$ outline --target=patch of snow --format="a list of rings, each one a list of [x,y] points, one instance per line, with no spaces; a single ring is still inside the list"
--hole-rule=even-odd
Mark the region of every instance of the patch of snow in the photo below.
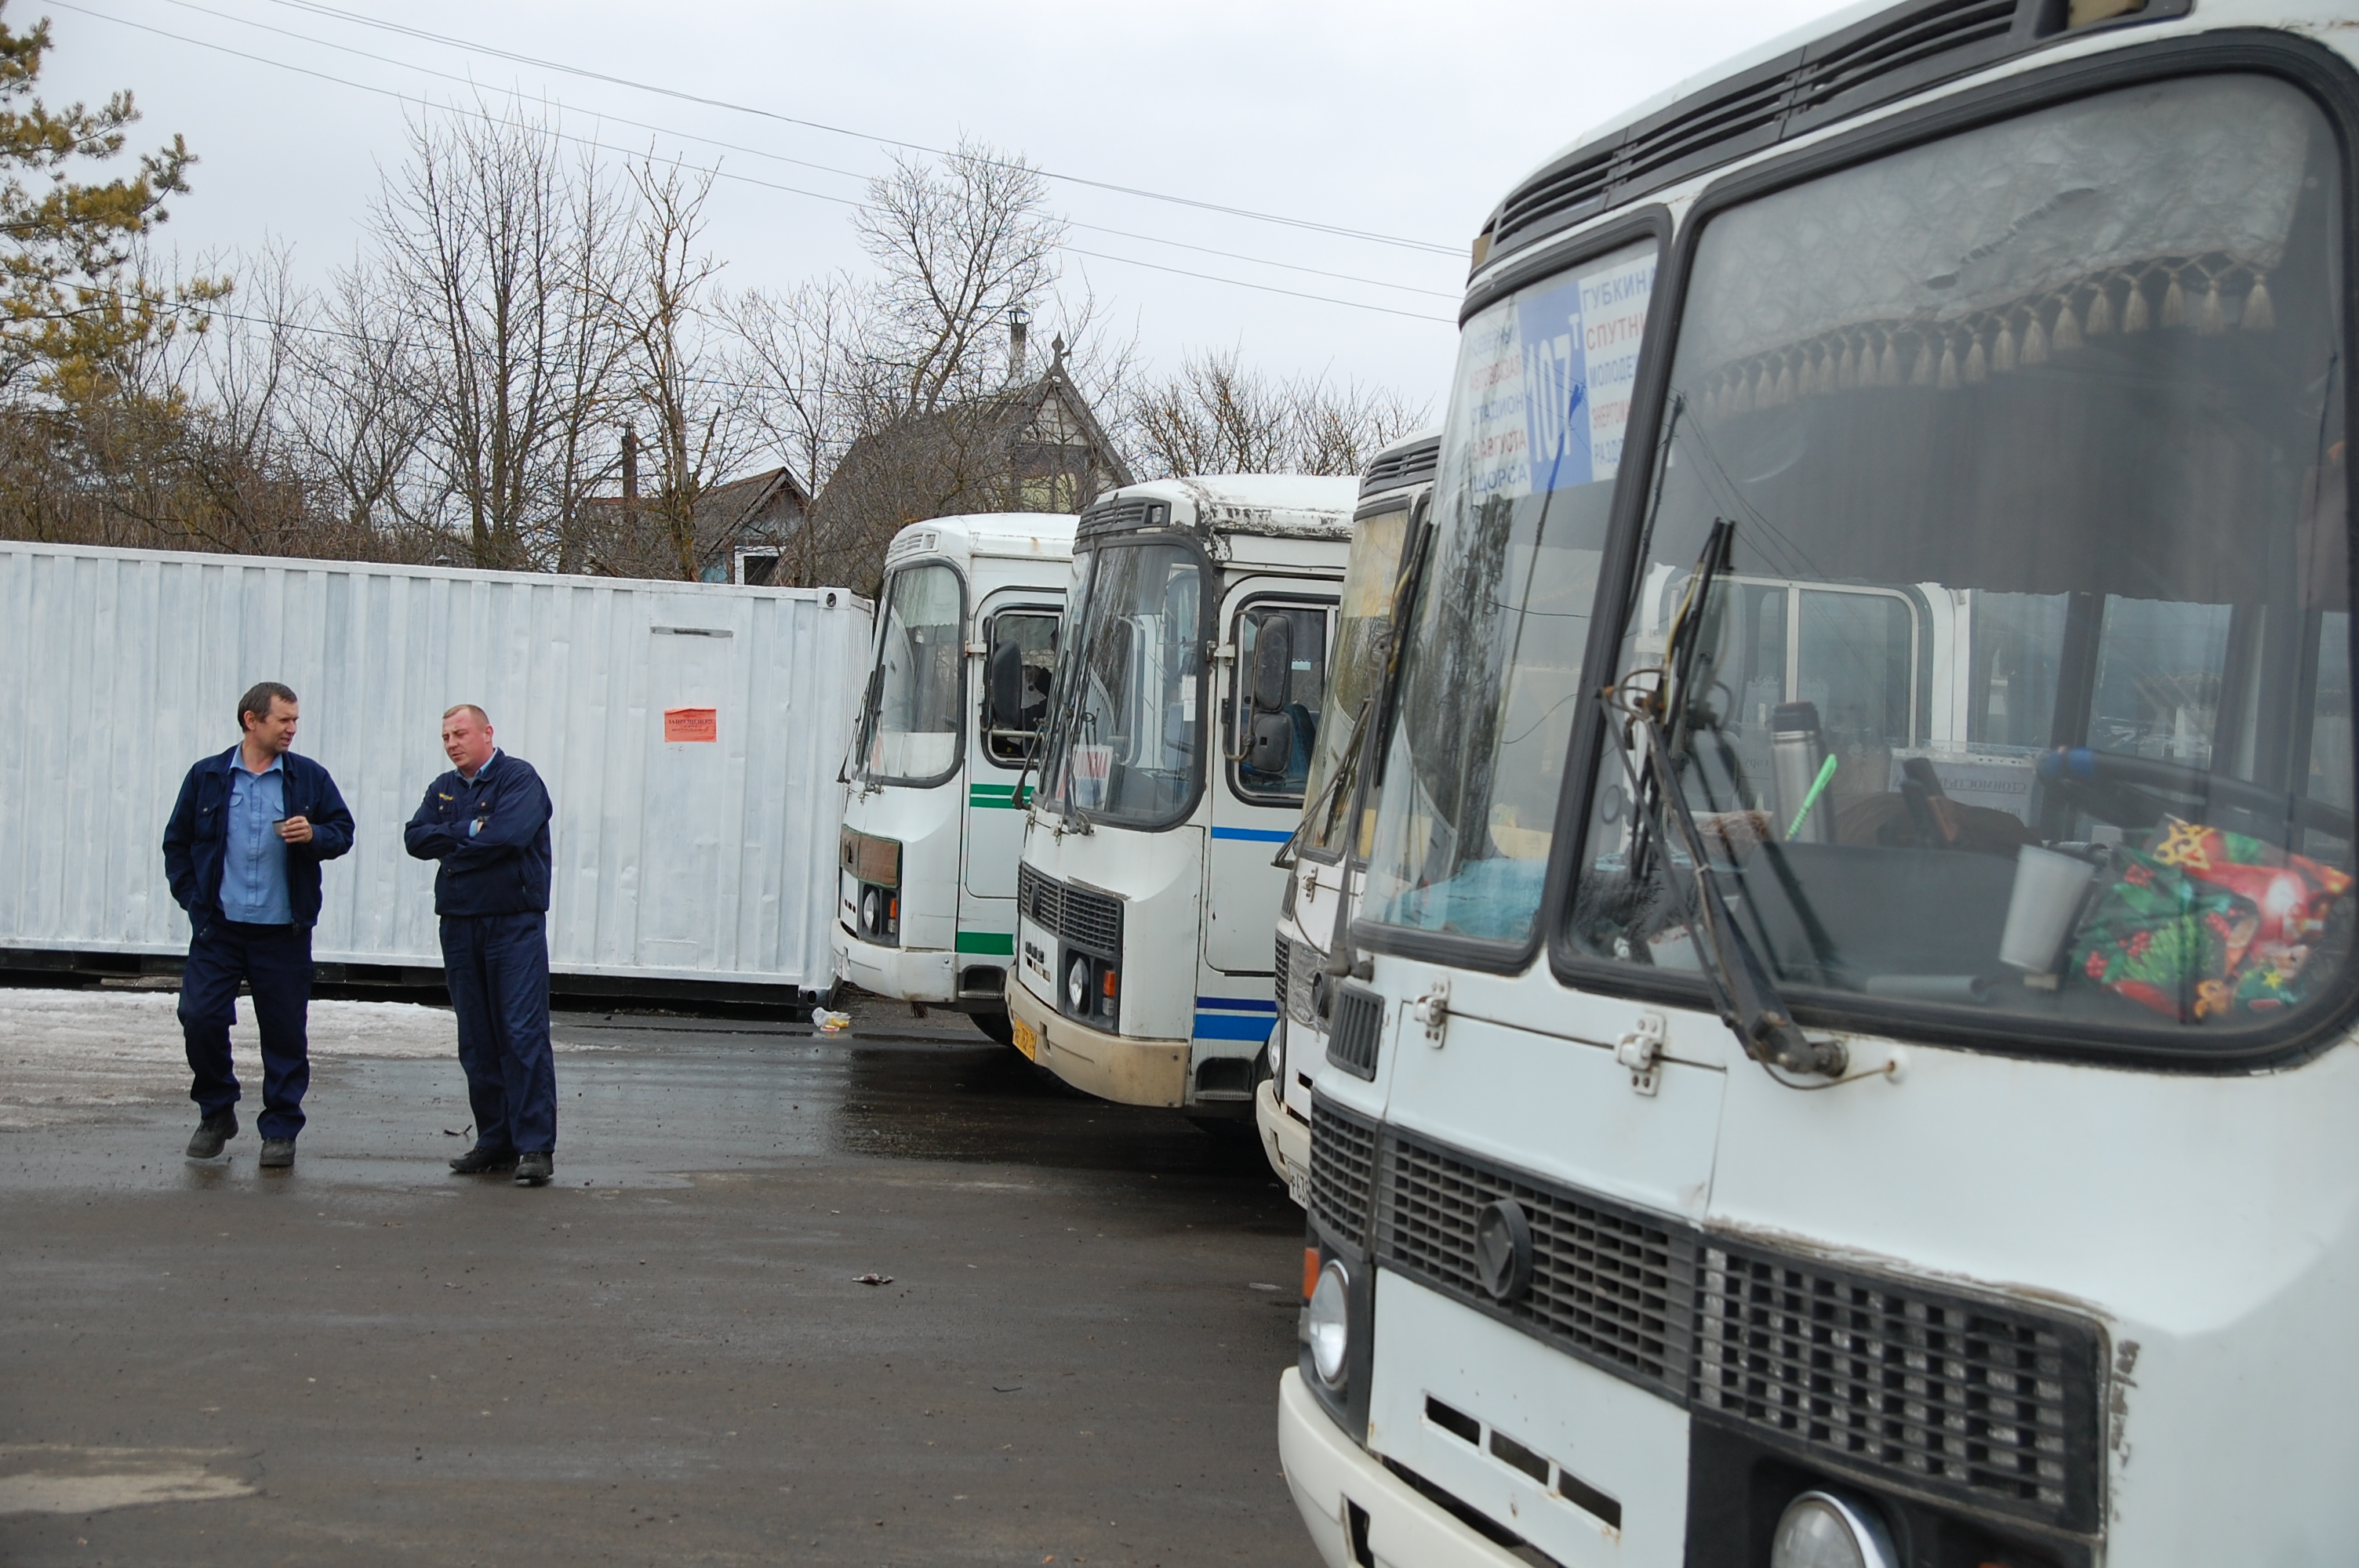
[[[0,989],[0,1130],[21,1130],[91,1120],[92,1110],[185,1100],[190,1084],[175,991]],[[307,1013],[310,1050],[314,1061],[344,1058],[449,1058],[456,1070],[456,1026],[451,1011],[415,1004],[314,1000]],[[231,1033],[233,1061],[245,1095],[246,1120],[260,1109],[261,1056],[251,1006],[242,998]]]

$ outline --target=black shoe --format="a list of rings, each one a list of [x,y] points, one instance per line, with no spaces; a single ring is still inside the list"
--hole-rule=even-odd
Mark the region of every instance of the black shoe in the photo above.
[[[514,1150],[495,1150],[478,1144],[464,1154],[449,1162],[450,1168],[455,1173],[465,1175],[512,1172],[516,1168],[519,1157]]]
[[[516,1184],[535,1187],[548,1184],[554,1173],[553,1152],[525,1152],[517,1157],[514,1180]]]
[[[295,1162],[295,1141],[291,1139],[266,1139],[263,1143],[258,1163],[261,1168],[269,1169],[291,1168]]]
[[[188,1144],[185,1156],[192,1160],[210,1160],[221,1155],[228,1140],[235,1136],[240,1127],[234,1110],[225,1109],[203,1118]]]

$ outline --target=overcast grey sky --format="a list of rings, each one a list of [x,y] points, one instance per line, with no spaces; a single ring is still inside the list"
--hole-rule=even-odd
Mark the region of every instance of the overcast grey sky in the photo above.
[[[901,0],[829,5],[690,0],[670,5],[362,0],[77,0],[74,8],[14,0],[11,25],[49,16],[58,45],[43,91],[52,102],[130,87],[146,116],[138,145],[182,133],[201,160],[161,238],[184,254],[282,240],[314,281],[353,254],[380,167],[398,162],[406,99],[448,103],[519,92],[560,110],[566,128],[625,153],[647,148],[721,169],[711,239],[732,287],[778,286],[860,261],[847,217],[888,137],[935,146],[974,136],[1060,174],[1418,242],[1440,251],[1343,237],[1059,180],[1052,199],[1074,222],[1068,283],[1088,286],[1156,364],[1197,348],[1237,346],[1259,368],[1381,383],[1441,409],[1468,241],[1510,183],[1582,130],[1716,60],[1836,8],[1825,0],[1699,0],[1646,6],[1579,0],[1472,0],[1449,7],[1380,0],[1200,1],[1151,7]],[[712,107],[551,68],[560,65],[744,106]],[[448,37],[442,43],[365,25],[370,19]],[[766,116],[817,121],[860,134],[841,135]]]

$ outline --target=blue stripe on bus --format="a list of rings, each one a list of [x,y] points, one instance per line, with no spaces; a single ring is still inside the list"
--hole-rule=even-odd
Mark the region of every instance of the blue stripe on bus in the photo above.
[[[1283,843],[1293,837],[1292,830],[1261,829],[1216,826],[1212,828],[1212,837],[1215,839],[1230,839],[1260,842]]]
[[[1266,1042],[1274,1028],[1275,1018],[1201,1012],[1195,1015],[1192,1036],[1197,1039]]]
[[[1276,1012],[1275,1000],[1237,999],[1205,996],[1198,996],[1195,1005],[1200,1010],[1215,1010],[1234,1011]]]

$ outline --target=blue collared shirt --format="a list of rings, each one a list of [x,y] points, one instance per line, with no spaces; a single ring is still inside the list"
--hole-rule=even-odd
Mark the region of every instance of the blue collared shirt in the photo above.
[[[283,758],[276,757],[259,775],[247,771],[242,752],[233,761],[220,902],[223,916],[233,922],[261,925],[288,925],[294,921],[287,877],[287,848],[275,825],[285,817]]]
[[[494,765],[502,754],[497,746],[479,769],[471,776],[462,770],[461,777],[472,784]],[[473,838],[479,834],[484,824],[484,818],[478,817],[470,823],[467,831],[467,837]]]

